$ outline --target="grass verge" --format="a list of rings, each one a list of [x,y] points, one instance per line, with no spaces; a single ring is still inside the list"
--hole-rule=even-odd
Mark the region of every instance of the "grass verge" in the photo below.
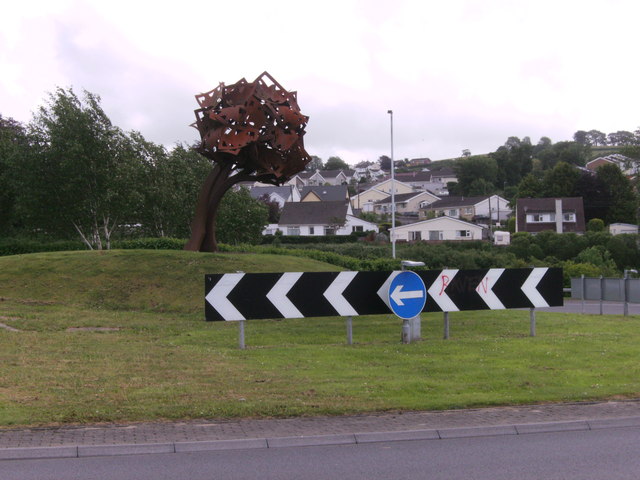
[[[168,419],[254,417],[360,413],[396,410],[422,410],[565,401],[581,401],[636,397],[640,391],[640,370],[636,357],[640,335],[637,317],[537,313],[537,337],[529,338],[529,312],[516,310],[450,313],[451,339],[442,340],[442,314],[423,315],[423,341],[410,345],[400,345],[401,321],[391,314],[354,318],[354,346],[346,345],[345,319],[332,317],[294,320],[258,320],[246,322],[246,350],[239,350],[237,323],[203,321],[203,274],[225,271],[291,271],[332,269],[323,263],[304,263],[298,258],[245,255],[202,255],[185,252],[84,252],[0,258],[0,323],[13,329],[0,328],[0,426],[142,421]]]

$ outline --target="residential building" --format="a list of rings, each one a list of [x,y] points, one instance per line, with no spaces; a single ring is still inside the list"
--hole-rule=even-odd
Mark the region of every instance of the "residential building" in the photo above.
[[[414,192],[394,195],[394,198],[396,206],[396,212],[401,215],[412,214],[418,215],[421,205],[426,205],[434,202],[440,200],[440,198],[430,192],[422,191],[416,191]],[[374,202],[374,213],[381,214],[387,214],[391,213],[391,197],[390,195],[385,198]]]
[[[432,176],[432,181],[438,182],[442,183],[446,185],[449,182],[457,182],[457,176],[452,168],[445,167],[437,170],[433,169],[431,170]]]
[[[262,234],[275,233],[276,228],[286,235],[318,236],[329,235],[348,235],[353,232],[378,231],[377,224],[360,219],[354,216],[349,202],[341,201],[332,201],[328,202],[308,202],[286,203],[282,211],[278,224],[269,225]]]
[[[468,221],[485,221],[488,223],[491,217],[491,224],[504,220],[511,214],[511,210],[508,206],[509,201],[497,195],[491,195],[489,196],[474,196],[470,197],[454,196],[449,196],[432,203],[422,205],[420,211],[420,218],[426,218],[444,216],[448,216],[454,218],[459,218]]]
[[[255,199],[261,199],[265,197],[270,201],[278,202],[279,208],[283,207],[285,202],[297,202],[301,200],[300,192],[296,186],[292,185],[284,185],[279,187],[273,186],[255,186],[250,188],[250,195]]]
[[[619,167],[622,172],[628,177],[632,177],[638,175],[638,162],[635,160],[620,154],[612,154],[607,156],[597,158],[586,163],[585,168],[591,171],[595,172],[600,166],[608,164],[613,164]]]
[[[536,233],[547,230],[563,233],[567,232],[580,233],[585,233],[585,221],[583,201],[582,197],[566,197],[564,198],[522,198],[517,200],[516,213],[516,232],[525,232]]]
[[[483,227],[460,219],[443,216],[406,225],[400,226],[395,228],[395,239],[398,241],[433,241],[456,240],[462,241],[471,240],[479,240],[483,239]]]

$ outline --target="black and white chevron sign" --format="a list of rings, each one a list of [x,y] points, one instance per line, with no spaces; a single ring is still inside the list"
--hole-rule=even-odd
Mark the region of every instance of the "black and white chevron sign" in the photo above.
[[[389,285],[399,272],[362,272],[346,271],[338,272],[235,273],[210,275],[205,275],[205,316],[208,321],[227,321],[257,319],[298,318],[328,316],[355,316],[390,313]],[[526,268],[519,269],[457,270],[453,269],[420,271],[416,273],[423,279],[427,292],[423,312],[428,312],[543,307],[563,305],[563,289],[562,268]]]

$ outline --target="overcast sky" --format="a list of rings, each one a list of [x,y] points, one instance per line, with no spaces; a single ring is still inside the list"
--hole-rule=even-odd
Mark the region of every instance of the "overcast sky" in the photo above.
[[[4,3],[0,17],[0,114],[26,122],[57,86],[100,94],[103,108],[115,124],[126,130],[138,130],[149,140],[166,145],[197,140],[197,131],[188,125],[194,120],[195,95],[216,87],[219,82],[233,83],[244,77],[251,82],[266,69],[285,89],[297,91],[301,111],[310,117],[305,138],[306,151],[325,160],[335,154],[351,164],[390,154],[390,117],[386,111],[393,109],[395,159],[428,157],[434,160],[460,156],[464,148],[476,154],[494,151],[511,136],[529,136],[534,144],[544,135],[555,141],[570,140],[576,130],[596,129],[606,133],[640,128],[639,0],[445,0],[373,0],[209,1],[21,0]]]

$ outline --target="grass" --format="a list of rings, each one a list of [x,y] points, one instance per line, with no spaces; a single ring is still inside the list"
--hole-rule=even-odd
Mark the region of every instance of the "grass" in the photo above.
[[[354,318],[354,346],[346,346],[346,330],[343,318],[248,321],[245,328],[247,350],[238,350],[238,329],[236,323],[203,321],[203,274],[227,271],[289,271],[333,269],[327,265],[298,258],[245,255],[209,255],[180,252],[127,252],[26,255],[0,258],[0,322],[20,331],[0,330],[0,426],[227,417],[284,416],[437,409],[563,401],[578,401],[636,397],[640,391],[640,368],[636,359],[640,336],[637,317],[537,313],[537,337],[529,338],[529,311],[462,312],[450,313],[451,339],[443,340],[442,314],[423,315],[423,341],[410,345],[400,345],[401,321],[390,314]],[[131,286],[140,297],[121,291]]]

